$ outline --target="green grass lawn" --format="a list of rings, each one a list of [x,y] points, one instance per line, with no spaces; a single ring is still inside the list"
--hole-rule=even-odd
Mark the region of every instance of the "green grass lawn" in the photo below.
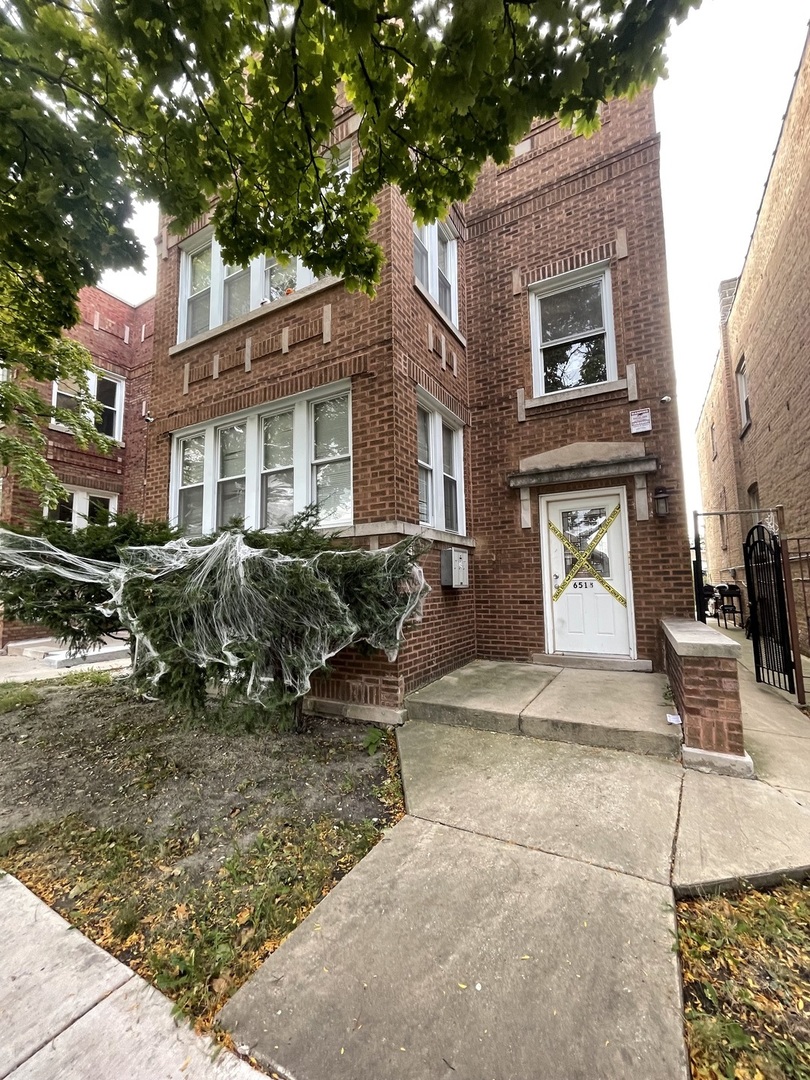
[[[174,999],[180,1010],[206,1029],[227,999],[403,813],[395,740],[391,733],[327,719],[309,718],[300,733],[274,730],[272,722],[241,724],[235,715],[225,728],[217,715],[204,722],[183,721],[157,702],[145,702],[110,680],[72,678],[63,682],[0,688],[0,871],[12,873],[79,929]]]
[[[810,885],[788,882],[770,891],[751,890],[739,895],[682,900],[678,906],[679,942],[684,981],[685,1017],[693,1080],[810,1080]]]

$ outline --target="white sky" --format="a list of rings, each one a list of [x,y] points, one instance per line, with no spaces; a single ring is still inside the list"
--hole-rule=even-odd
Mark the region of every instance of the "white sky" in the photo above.
[[[810,4],[803,0],[705,0],[703,5],[673,30],[668,47],[670,77],[655,89],[656,117],[662,140],[662,181],[671,311],[688,507],[700,508],[694,432],[719,344],[718,287],[721,280],[740,274],[807,31]],[[139,275],[128,270],[103,276],[102,287],[133,304],[153,294],[156,268],[154,239],[157,232],[157,208],[152,204],[140,208],[132,222],[148,254],[146,271]]]

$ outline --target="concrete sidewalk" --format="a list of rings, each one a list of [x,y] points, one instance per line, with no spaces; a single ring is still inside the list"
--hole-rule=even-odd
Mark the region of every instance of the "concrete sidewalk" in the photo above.
[[[674,896],[746,879],[768,885],[789,872],[810,872],[810,811],[795,796],[764,783],[699,773],[666,759],[436,723],[411,721],[398,731],[408,816],[334,889],[224,1008],[219,1018],[241,1048],[281,1077],[304,1080],[417,1080],[462,1077],[478,1080],[687,1080],[680,978],[674,949]]]
[[[260,1075],[242,1060],[173,1019],[172,1003],[129,969],[88,940],[14,878],[8,875],[0,877],[0,1079],[26,1080],[172,1080],[254,1080]]]

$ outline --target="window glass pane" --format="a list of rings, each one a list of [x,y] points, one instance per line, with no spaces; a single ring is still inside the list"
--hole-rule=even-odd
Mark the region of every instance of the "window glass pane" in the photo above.
[[[72,524],[73,514],[73,504],[74,498],[73,493],[68,493],[67,499],[59,502],[57,508],[48,510],[48,517],[67,524]]]
[[[449,282],[439,270],[438,279],[438,302],[440,307],[447,316],[452,317],[452,290]]]
[[[182,455],[181,486],[187,486],[202,483],[203,479],[205,436],[199,435],[184,440],[182,444]]]
[[[263,509],[262,528],[273,528],[281,525],[292,516],[294,510],[293,493],[294,473],[293,468],[272,473],[264,473],[262,480],[262,505]]]
[[[443,479],[444,485],[444,528],[450,531],[458,531],[458,504],[457,481],[449,476],[445,475]]]
[[[567,511],[562,512],[562,529],[571,546],[578,551],[583,552],[588,549],[596,533],[606,520],[607,512],[606,507],[597,507],[585,510]],[[607,551],[607,534],[600,541],[589,557],[590,566],[583,563],[575,577],[592,577],[594,569],[604,577],[610,577],[610,563]],[[565,569],[566,575],[574,567],[575,554],[566,546],[564,551]]]
[[[288,412],[264,418],[264,469],[274,469],[291,466],[293,458],[293,412]]]
[[[314,460],[338,457],[349,453],[348,396],[343,396],[338,398],[316,403],[313,410],[314,422]]]
[[[108,523],[111,502],[110,498],[90,495],[88,502],[88,512],[87,519],[89,524]]]
[[[99,377],[97,381],[96,398],[103,405],[115,408],[117,402],[118,382],[107,378]]]
[[[76,399],[73,395],[62,392],[61,385],[57,392],[56,397],[56,407],[62,409],[73,411],[78,411],[78,403]]]
[[[351,520],[352,512],[351,487],[351,461],[339,461],[316,466],[315,472],[316,488],[316,500],[321,512],[320,521],[325,524]]]
[[[116,411],[103,406],[100,417],[96,421],[95,425],[97,430],[101,433],[111,438],[115,438],[117,433],[116,430]]]
[[[426,239],[424,227],[418,229],[414,225],[414,275],[427,289],[429,286],[428,252],[426,244]]]
[[[296,260],[292,260],[283,265],[272,257],[267,257],[265,269],[263,297],[268,300],[275,300],[289,292],[295,290],[296,284]]]
[[[439,230],[438,237],[438,270],[448,278],[450,272],[449,267],[449,238]]]
[[[192,337],[207,330],[210,322],[210,289],[205,291],[191,298],[188,303],[187,330],[187,336]]]
[[[417,413],[418,459],[427,464],[431,464],[430,440],[430,417],[428,412],[422,408],[418,408]]]
[[[203,490],[202,486],[181,490],[179,494],[179,527],[189,536],[200,536],[202,532]]]
[[[222,527],[228,525],[233,518],[244,519],[245,509],[245,480],[243,476],[239,478],[220,481],[217,486],[217,526]]]
[[[419,466],[419,508],[420,522],[427,524],[432,523],[432,474],[430,470],[422,466]]]
[[[448,426],[443,424],[442,429],[443,469],[445,474],[452,476],[456,476],[455,457],[455,432]]]
[[[220,429],[219,434],[219,478],[241,476],[245,474],[245,424],[238,424],[228,428]]]
[[[602,283],[600,279],[541,299],[542,342],[555,341],[590,331],[603,329],[602,294]]]
[[[226,276],[224,286],[224,321],[230,320],[245,314],[250,310],[250,273],[249,268],[226,268]]]
[[[212,256],[211,245],[190,255],[190,295],[196,294],[209,288],[211,284],[211,264]]]
[[[606,381],[607,373],[604,334],[583,341],[571,342],[564,345],[545,347],[542,352],[542,360],[544,376],[544,389],[545,393]]]

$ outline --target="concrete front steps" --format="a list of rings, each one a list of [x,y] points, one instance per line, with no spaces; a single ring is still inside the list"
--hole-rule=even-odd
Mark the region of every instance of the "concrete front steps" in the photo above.
[[[681,748],[681,727],[667,723],[666,716],[676,710],[664,700],[667,678],[661,674],[632,671],[613,671],[477,660],[406,697],[407,718],[568,743],[674,758],[679,756]]]
[[[38,661],[50,667],[58,669],[125,659],[130,658],[130,649],[126,643],[110,638],[106,639],[105,644],[91,648],[85,653],[70,655],[63,645],[52,638],[42,638],[9,644],[6,649],[7,656],[17,656]]]

